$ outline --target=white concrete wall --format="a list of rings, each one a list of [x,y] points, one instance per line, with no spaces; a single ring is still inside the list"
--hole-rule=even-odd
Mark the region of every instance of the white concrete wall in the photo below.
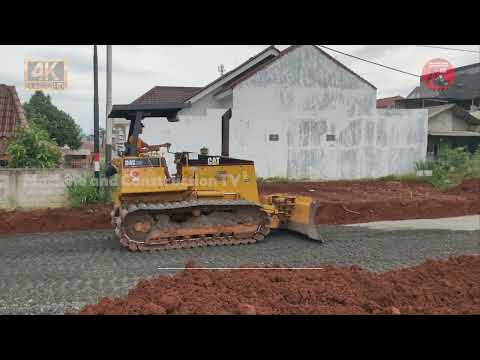
[[[384,110],[378,109],[376,119],[376,127],[372,128],[374,140],[370,138],[370,134],[367,133],[367,144],[370,146],[364,147],[363,154],[363,159],[361,154],[360,161],[366,167],[362,169],[361,177],[376,177],[394,174],[403,174],[410,173],[415,171],[415,162],[426,158],[428,135],[428,110],[424,109],[392,109]]]
[[[66,191],[66,185],[70,179],[82,176],[92,172],[88,169],[0,169],[0,209],[23,208],[35,208],[58,207],[68,206],[68,201]]]
[[[427,110],[376,110],[376,90],[311,46],[303,46],[292,51],[236,87],[233,94],[233,116],[231,122],[231,156],[255,160],[258,176],[267,177],[318,178],[327,179],[356,178],[404,173],[414,170],[414,161],[425,159],[427,139]],[[279,142],[269,141],[269,134],[279,134]],[[336,141],[327,143],[326,135],[335,135]]]
[[[174,123],[168,122],[166,118],[146,118],[143,122],[145,126],[142,137],[148,144],[157,144],[168,142],[172,144],[171,151],[186,151],[199,152],[202,147],[207,147],[211,154],[221,154],[221,117],[232,105],[232,97],[227,98],[222,101],[215,100],[212,95],[208,95],[191,106],[179,112],[178,116],[180,121]],[[167,165],[171,174],[175,173],[176,171],[173,161],[173,155],[166,154]]]

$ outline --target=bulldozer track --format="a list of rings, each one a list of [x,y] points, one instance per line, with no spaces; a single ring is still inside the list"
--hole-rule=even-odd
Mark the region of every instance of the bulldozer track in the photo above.
[[[122,204],[117,214],[112,213],[112,222],[115,226],[115,231],[122,245],[132,251],[153,251],[192,248],[207,246],[217,246],[251,244],[262,240],[270,233],[270,219],[261,206],[254,202],[243,200],[202,200],[194,199],[186,201],[164,202],[154,202],[150,203],[144,202]],[[197,208],[213,211],[232,209],[255,209],[258,213],[259,222],[254,224],[228,226],[224,225],[207,227],[208,231],[199,227],[197,235],[194,228],[186,228],[179,230],[177,234],[170,234],[157,228],[157,236],[150,235],[145,241],[140,241],[130,238],[124,228],[125,220],[129,215],[144,212],[157,215],[168,214],[173,210],[192,209]]]

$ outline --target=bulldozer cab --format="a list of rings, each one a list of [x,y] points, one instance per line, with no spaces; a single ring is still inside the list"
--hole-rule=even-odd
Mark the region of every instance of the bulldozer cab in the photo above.
[[[177,122],[178,120],[177,113],[182,109],[190,106],[189,104],[181,103],[169,103],[171,104],[147,105],[141,104],[119,105],[114,105],[109,115],[109,118],[123,118],[130,121],[128,136],[125,145],[125,150],[121,156],[129,156],[133,157],[138,156],[136,145],[138,140],[139,134],[143,119],[149,117],[167,118],[167,121],[172,122]]]
[[[106,167],[105,176],[110,177],[118,173],[118,179],[121,183],[118,196],[125,197],[129,194],[148,194],[189,190],[200,196],[242,198],[258,202],[258,196],[254,165],[253,161],[230,158],[228,152],[228,142],[222,141],[222,155],[209,154],[208,148],[202,148],[199,153],[186,151],[178,152],[167,152],[174,155],[175,174],[170,175],[166,160],[160,151],[149,149],[140,152],[137,146],[142,120],[148,117],[165,118],[170,122],[175,122],[179,121],[177,114],[181,110],[191,105],[187,103],[171,103],[158,105],[144,104],[114,105],[109,115],[110,118],[123,118],[130,121],[128,141],[125,145],[125,150],[119,159],[113,160],[111,165]],[[222,116],[222,124],[231,117],[231,109]],[[228,133],[222,130],[222,135]]]

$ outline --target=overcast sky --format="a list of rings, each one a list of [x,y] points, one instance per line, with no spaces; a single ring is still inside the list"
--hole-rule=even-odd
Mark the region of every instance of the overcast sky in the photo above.
[[[219,76],[217,66],[223,63],[227,72],[264,49],[268,45],[176,45],[132,46],[113,46],[113,104],[129,103],[156,85],[171,86],[204,86]],[[28,100],[32,93],[24,89],[24,59],[52,60],[65,59],[68,65],[68,88],[64,91],[53,91],[49,92],[55,105],[73,116],[77,123],[88,133],[93,130],[93,46],[50,46],[11,46],[1,45],[0,50],[0,58],[3,65],[0,69],[0,83],[16,86],[22,103]],[[331,48],[419,75],[425,63],[432,58],[445,58],[456,67],[472,64],[480,61],[479,54],[421,47],[412,45],[327,45]],[[399,95],[406,96],[418,84],[419,79],[326,50],[334,57],[377,87],[377,98]],[[103,127],[105,123],[105,87],[106,79],[105,68],[106,46],[99,46],[99,81],[100,123]],[[436,45],[439,46],[478,50],[479,45]],[[276,45],[279,50],[285,49],[288,45]]]

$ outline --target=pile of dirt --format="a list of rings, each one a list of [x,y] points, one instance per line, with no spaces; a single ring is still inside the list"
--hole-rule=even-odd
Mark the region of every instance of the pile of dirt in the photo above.
[[[343,268],[327,267],[316,270],[302,270],[280,269],[263,270],[251,269],[217,271],[192,269],[193,264],[188,264],[186,270],[173,276],[164,276],[150,280],[143,280],[124,298],[103,298],[95,305],[87,305],[79,313],[87,315],[112,314],[243,314],[247,315],[262,314],[480,314],[480,256],[463,256],[443,261],[428,260],[420,266],[388,272],[381,274],[369,272],[358,267]]]
[[[264,183],[259,186],[260,191],[263,196],[274,193],[279,192],[311,196],[320,205],[315,218],[317,224],[347,224],[389,220],[451,217],[476,214],[480,214],[480,178],[468,180],[450,190],[442,191],[426,183],[411,181],[347,181]]]
[[[0,234],[26,233],[39,232],[50,232],[84,230],[91,230],[112,228],[110,214],[112,207],[111,205],[97,205],[79,208],[53,208],[29,210],[0,211]]]

